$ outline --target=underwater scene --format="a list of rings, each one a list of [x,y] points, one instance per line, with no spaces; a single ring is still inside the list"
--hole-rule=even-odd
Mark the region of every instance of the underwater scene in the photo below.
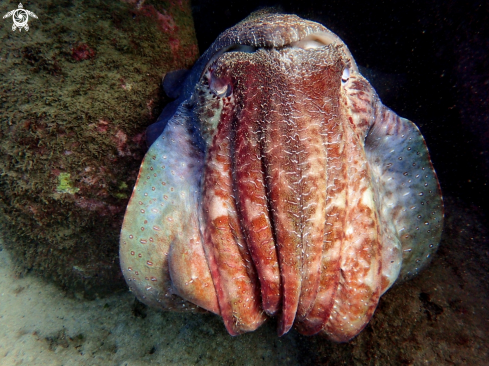
[[[0,1],[0,365],[489,365],[489,2],[477,1],[309,1],[71,0]]]

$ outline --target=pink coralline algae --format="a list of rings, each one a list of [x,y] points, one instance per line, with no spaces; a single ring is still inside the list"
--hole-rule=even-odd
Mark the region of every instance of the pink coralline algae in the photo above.
[[[144,5],[139,9],[141,14],[148,17],[153,18],[157,23],[161,31],[169,33],[174,33],[179,30],[172,16],[165,10],[163,10],[163,13],[159,12],[154,6],[150,5]]]
[[[88,46],[87,44],[83,43],[78,43],[73,47],[71,48],[72,54],[72,58],[76,61],[81,61],[94,58],[95,56],[95,51]]]
[[[181,55],[182,49],[180,40],[181,36],[179,33],[179,28],[174,17],[175,11],[181,11],[184,9],[182,1],[170,1],[168,9],[161,9],[159,10],[152,5],[145,5],[143,0],[126,0],[124,1],[134,5],[135,9],[134,8],[135,13],[151,19],[155,22],[158,28],[161,32],[166,33],[169,37],[170,48],[175,62]],[[189,53],[191,57],[197,53],[197,49],[196,45],[192,45],[186,53]]]

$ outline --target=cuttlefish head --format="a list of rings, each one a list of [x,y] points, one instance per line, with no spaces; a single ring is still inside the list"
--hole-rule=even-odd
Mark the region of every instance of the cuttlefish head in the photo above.
[[[292,15],[257,14],[223,33],[197,63],[184,82],[175,113],[164,121],[162,128],[143,161],[135,189],[127,210],[121,234],[121,267],[131,289],[146,304],[172,310],[204,308],[222,316],[227,329],[233,335],[256,329],[269,316],[279,317],[279,334],[284,334],[294,325],[303,334],[322,333],[337,341],[349,340],[363,329],[372,316],[380,297],[398,278],[405,279],[419,273],[436,249],[442,230],[443,208],[440,190],[423,137],[413,123],[400,117],[384,106],[367,80],[361,76],[348,48],[336,35],[321,25]]]

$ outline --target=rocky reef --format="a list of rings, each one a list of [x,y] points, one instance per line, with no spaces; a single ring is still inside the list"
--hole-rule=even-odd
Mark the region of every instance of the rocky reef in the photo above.
[[[198,54],[189,1],[98,1],[82,2],[55,0],[24,5],[39,17],[29,20],[30,31],[14,32],[8,27],[0,28],[0,36],[3,46],[0,51],[0,96],[2,112],[0,116],[0,222],[6,248],[13,254],[18,275],[31,271],[53,280],[69,292],[92,297],[124,286],[118,263],[118,239],[124,211],[137,176],[138,167],[146,149],[144,132],[147,126],[156,120],[165,102],[160,86],[162,77],[167,71],[192,66]]]

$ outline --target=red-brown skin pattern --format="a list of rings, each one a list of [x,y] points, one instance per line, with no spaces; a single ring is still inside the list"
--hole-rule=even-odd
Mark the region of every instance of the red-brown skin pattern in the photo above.
[[[262,87],[262,80],[267,71],[262,68],[251,64],[244,74],[240,85],[246,85],[248,92],[238,91],[242,101],[236,114],[237,118],[235,141],[235,154],[233,170],[235,174],[235,189],[242,225],[245,232],[247,244],[254,262],[256,266],[261,287],[262,308],[269,315],[275,315],[279,309],[281,300],[280,295],[280,275],[276,250],[268,208],[267,195],[263,167],[265,163],[262,158],[263,145],[261,143],[264,134],[263,111],[259,106],[267,96]]]
[[[270,195],[270,204],[273,208],[273,214],[282,282],[282,312],[279,325],[279,334],[285,334],[294,323],[296,313],[300,316],[305,316],[315,298],[319,282],[319,270],[324,234],[326,182],[326,155],[322,133],[326,120],[329,115],[319,108],[329,96],[321,90],[313,90],[321,83],[321,79],[328,79],[332,74],[340,72],[334,68],[318,68],[311,74],[303,71],[315,69],[303,63],[315,63],[310,59],[301,60],[300,55],[304,50],[297,50],[271,56],[275,61],[269,61],[270,74],[269,98],[266,105],[265,161]],[[290,64],[286,63],[289,58],[293,60]],[[311,98],[304,98],[305,94]]]
[[[375,205],[373,189],[370,178],[370,172],[363,146],[365,135],[370,122],[365,117],[372,116],[375,100],[372,96],[372,90],[368,83],[356,82],[356,77],[352,76],[349,81],[349,90],[354,90],[353,97],[344,92],[347,87],[342,87],[340,118],[343,123],[343,134],[340,138],[345,142],[342,159],[346,164],[346,182],[344,218],[342,232],[337,234],[343,236],[340,254],[339,266],[340,266],[338,287],[335,291],[334,302],[328,321],[323,328],[325,333],[332,339],[338,341],[347,341],[357,334],[369,321],[377,305],[380,294],[380,280],[381,266],[378,215]]]
[[[327,185],[326,194],[327,198],[324,242],[321,260],[321,272],[318,293],[311,311],[304,317],[298,318],[297,327],[300,332],[306,335],[312,335],[318,333],[322,328],[329,316],[333,305],[340,275],[340,253],[344,237],[344,226],[346,210],[347,166],[344,152],[347,142],[344,138],[344,127],[339,118],[337,105],[335,109],[336,115],[325,127],[327,162]]]
[[[204,248],[216,290],[221,314],[228,332],[233,335],[255,330],[264,322],[265,318],[261,311],[261,299],[259,295],[259,287],[255,269],[252,264],[248,249],[243,236],[233,193],[231,154],[232,110],[225,106],[212,145],[209,149],[205,167],[203,187],[204,196],[203,201],[205,227],[204,232]]]
[[[406,279],[415,275],[428,263],[440,240],[443,221],[443,206],[440,189],[424,140],[415,125],[383,106],[372,87],[360,74],[348,50],[339,38],[320,25],[289,15],[263,15],[251,18],[224,32],[198,62],[183,87],[183,102],[145,158],[134,194],[128,207],[121,235],[121,266],[130,287],[143,302],[166,309],[195,310],[195,304],[222,316],[228,332],[232,335],[254,330],[270,316],[278,316],[278,335],[288,332],[292,326],[305,335],[322,334],[335,341],[345,342],[357,335],[371,319],[381,295],[400,277]]]
[[[346,202],[333,202],[331,198],[345,196],[343,157],[339,151],[344,151],[338,109],[341,75],[346,61],[331,59],[332,49],[307,54],[302,48],[284,51],[259,51],[253,55],[245,54],[238,57],[234,54],[224,55],[210,76],[209,84],[221,85],[223,80],[228,80],[232,86],[235,107],[230,115],[228,111],[222,112],[217,133],[210,148],[204,183],[205,196],[203,206],[207,208],[211,198],[221,193],[214,185],[222,186],[226,181],[221,175],[230,167],[222,165],[221,160],[228,158],[235,164],[231,168],[234,174],[226,173],[227,179],[234,179],[234,195],[239,212],[245,241],[242,245],[249,248],[261,284],[262,310],[273,315],[281,304],[279,335],[289,331],[297,317],[299,321],[307,318],[317,298],[321,278],[323,282],[322,293],[330,295],[328,308],[330,309],[339,273],[338,266],[340,245],[328,250],[329,257],[323,256],[324,242],[338,242],[334,235],[342,236],[342,224],[337,221]],[[319,332],[328,315],[323,313],[321,320],[314,332]],[[228,139],[221,138],[226,133],[230,135]],[[327,207],[327,192],[331,195]],[[325,268],[321,277],[321,265]]]

